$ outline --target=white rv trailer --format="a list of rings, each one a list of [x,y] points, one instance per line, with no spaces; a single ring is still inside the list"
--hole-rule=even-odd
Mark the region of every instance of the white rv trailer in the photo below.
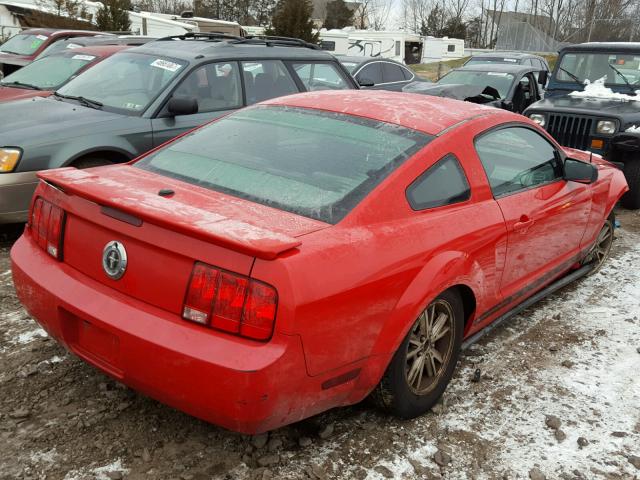
[[[419,35],[401,31],[380,31],[358,30],[347,30],[349,34],[349,46],[347,54],[357,56],[370,56],[388,58],[407,64],[419,63],[422,56],[422,40]]]
[[[182,35],[186,33],[199,31],[197,24],[174,20],[171,18],[165,18],[165,15],[143,11],[139,12],[129,11],[129,17],[131,24],[131,32],[134,34],[155,37],[159,38],[169,36],[178,35]],[[167,17],[174,17],[168,14]]]
[[[445,37],[439,38],[429,36],[423,38],[423,46],[421,63],[430,63],[459,58],[463,58],[465,55],[465,47],[463,39],[458,39]]]
[[[349,47],[349,32],[341,29],[322,29],[319,31],[320,47],[325,50],[337,55],[347,55]]]
[[[151,14],[156,17],[181,23],[191,25],[196,27],[195,32],[210,33],[214,32],[227,34],[237,36],[246,36],[246,32],[242,26],[236,22],[193,16],[193,12],[184,12],[180,15],[176,15],[155,13]]]

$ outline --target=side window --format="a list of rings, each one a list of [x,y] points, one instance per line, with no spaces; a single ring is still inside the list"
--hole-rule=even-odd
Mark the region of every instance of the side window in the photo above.
[[[482,163],[495,197],[506,195],[553,181],[563,177],[562,165],[554,147],[543,137],[538,133],[530,129],[522,127],[507,127],[484,134],[476,140],[475,145],[479,157]]]
[[[382,70],[382,62],[376,62],[367,65],[356,75],[357,79],[364,79],[369,80],[375,84],[383,83]]]
[[[422,210],[467,201],[470,197],[470,188],[465,175],[458,160],[453,154],[449,154],[440,160],[421,175],[407,188],[406,194],[408,202],[413,210]]]
[[[189,74],[175,91],[172,97],[192,97],[197,99],[199,113],[238,108],[242,105],[242,98],[237,63],[222,62],[203,65]]]
[[[327,90],[340,90],[349,88],[347,83],[334,64],[328,63],[293,63],[294,70],[308,91]]]
[[[401,54],[401,42],[399,41],[395,41],[395,56],[400,56]]]
[[[450,52],[454,52],[456,51],[455,44],[449,44],[447,47],[447,51]]]
[[[249,105],[265,100],[298,92],[298,89],[294,81],[281,61],[277,60],[266,60],[260,61],[242,62],[242,72],[244,79],[247,103]]]
[[[382,63],[383,79],[384,83],[401,82],[405,81],[404,74],[401,67],[391,63],[386,62]]]
[[[414,76],[414,75],[409,69],[402,67],[401,68],[401,69],[403,72],[406,81],[407,80],[413,80]]]

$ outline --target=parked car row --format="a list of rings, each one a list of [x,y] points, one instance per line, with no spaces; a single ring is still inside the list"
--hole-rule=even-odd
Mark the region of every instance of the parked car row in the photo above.
[[[475,89],[476,103],[496,104],[502,109],[425,94],[388,91],[413,81],[405,67],[377,59],[339,59],[300,40],[277,38],[243,38],[220,34],[191,34],[152,41],[141,46],[91,46],[52,54],[5,78],[7,89],[20,87],[35,96],[0,104],[0,149],[0,209],[2,221],[27,220],[24,233],[11,250],[13,278],[19,300],[44,329],[73,353],[110,376],[150,396],[207,421],[245,433],[261,433],[370,396],[382,408],[404,419],[423,414],[438,401],[453,375],[463,344],[577,278],[596,272],[607,259],[613,241],[614,207],[628,188],[621,170],[603,158],[562,146],[535,121],[515,112],[540,98],[534,68],[523,66],[493,66],[500,75],[487,75],[484,67],[469,65],[434,87]],[[47,82],[30,76],[47,65],[53,65]],[[37,89],[59,82],[52,94]]]

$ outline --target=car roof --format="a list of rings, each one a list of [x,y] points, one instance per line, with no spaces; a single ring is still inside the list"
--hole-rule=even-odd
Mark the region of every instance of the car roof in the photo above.
[[[67,49],[52,55],[79,54],[83,54],[94,55],[102,57],[106,57],[118,52],[124,50],[132,48],[131,46],[125,45],[98,45],[94,46],[89,46],[72,49]]]
[[[538,71],[530,65],[510,64],[497,64],[491,63],[489,64],[477,64],[465,65],[462,67],[454,69],[455,70],[471,71],[490,72],[504,73],[519,74],[531,71]]]
[[[314,109],[346,114],[399,125],[431,135],[436,135],[461,122],[480,116],[510,113],[503,110],[451,99],[426,95],[380,90],[329,90],[285,96],[265,101],[260,105],[276,105]],[[516,119],[521,118],[521,115],[511,114]]]
[[[33,28],[31,29],[23,30],[20,34],[38,35],[36,34],[51,36],[63,34],[76,33],[82,33],[88,36],[95,35],[107,35],[106,33],[88,30],[63,29],[41,28]]]
[[[516,59],[533,58],[541,59],[541,57],[537,55],[523,52],[488,52],[474,55],[470,58],[512,58]]]
[[[589,42],[587,43],[577,44],[568,46],[561,49],[559,53],[563,53],[567,51],[600,51],[631,52],[640,53],[640,42]]]
[[[362,64],[375,61],[382,61],[386,62],[393,63],[404,66],[400,63],[392,59],[381,57],[356,56],[340,55],[334,55],[338,60],[342,62],[348,62],[353,63]]]
[[[285,46],[244,43],[236,43],[232,40],[211,40],[199,39],[175,40],[167,38],[150,42],[136,48],[134,52],[165,57],[170,57],[191,62],[195,60],[202,62],[212,59],[221,58],[227,58],[250,59],[254,58],[267,59],[273,58],[302,59],[335,60],[332,54],[326,51],[299,46]]]

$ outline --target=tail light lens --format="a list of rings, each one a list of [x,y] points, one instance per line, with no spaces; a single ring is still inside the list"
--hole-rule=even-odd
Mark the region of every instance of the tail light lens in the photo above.
[[[183,318],[192,321],[220,330],[257,340],[267,340],[271,337],[275,321],[277,302],[277,291],[271,286],[244,276],[221,270],[203,263],[197,262],[194,267],[187,291],[183,311]]]
[[[63,228],[65,219],[65,213],[62,209],[39,197],[34,200],[29,226],[32,232],[34,241],[44,250],[50,255],[56,259],[61,260],[62,254]]]

